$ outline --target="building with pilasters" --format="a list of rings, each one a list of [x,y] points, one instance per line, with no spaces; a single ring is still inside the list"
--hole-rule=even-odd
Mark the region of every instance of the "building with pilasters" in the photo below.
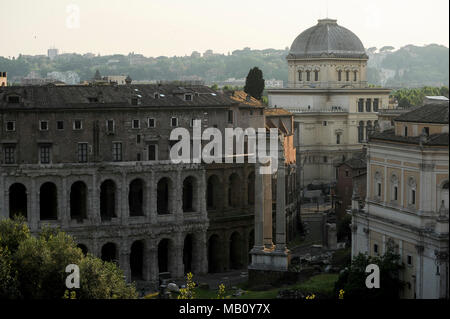
[[[395,119],[394,129],[372,134],[368,146],[367,169],[367,192],[364,209],[358,206],[359,199],[355,192],[352,208],[352,257],[362,252],[372,256],[383,254],[390,248],[400,255],[401,261],[405,266],[400,278],[407,284],[402,293],[403,298],[437,299],[449,297],[449,175],[449,149],[448,102],[424,105]]]

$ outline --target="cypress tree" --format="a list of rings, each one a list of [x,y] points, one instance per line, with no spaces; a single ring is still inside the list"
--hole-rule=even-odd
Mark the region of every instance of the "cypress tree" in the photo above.
[[[260,100],[265,86],[265,82],[263,78],[263,74],[261,70],[257,67],[253,67],[255,68],[250,69],[246,79],[246,83],[244,89],[245,92],[255,98],[259,100]]]

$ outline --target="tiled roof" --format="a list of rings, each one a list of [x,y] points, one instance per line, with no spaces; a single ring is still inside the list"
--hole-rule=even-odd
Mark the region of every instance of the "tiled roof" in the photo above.
[[[395,135],[395,131],[393,130],[389,130],[379,133],[373,133],[370,137],[370,141],[380,140],[385,141],[397,142],[409,144],[415,144],[419,145],[421,137],[420,136],[412,137],[408,136],[408,137],[403,136]],[[423,145],[434,146],[449,146],[449,133],[442,133],[440,134],[433,134],[427,137],[426,141],[422,142]]]
[[[15,86],[0,88],[0,108],[4,109],[15,108],[27,109],[38,108],[91,108],[89,107],[102,108],[139,107],[168,107],[225,106],[236,105],[237,103],[224,94],[217,92],[206,86],[197,85],[186,87],[181,87],[177,85],[166,84],[160,85],[91,85],[87,86],[81,85],[55,86],[46,85],[40,86]],[[7,95],[19,95],[21,98],[21,103],[17,104],[13,103],[8,103]],[[192,93],[193,96],[191,101],[185,101],[184,97],[184,93]],[[139,106],[131,105],[132,98],[138,98],[140,102]],[[155,93],[159,93],[159,98],[155,98]]]
[[[263,106],[262,102],[249,95],[245,92],[240,90],[235,90],[237,91],[227,91],[224,93],[230,97],[230,98],[236,102],[240,103],[240,104],[248,106],[263,107]]]
[[[289,116],[293,115],[293,114],[285,109],[281,108],[267,108],[264,110],[264,114],[267,116]]]
[[[409,112],[401,115],[393,121],[400,122],[411,122],[426,123],[449,124],[449,102],[446,103],[433,103],[427,104]]]

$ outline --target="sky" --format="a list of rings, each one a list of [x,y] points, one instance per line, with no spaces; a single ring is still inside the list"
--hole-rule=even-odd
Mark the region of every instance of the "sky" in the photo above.
[[[327,17],[337,19],[339,24],[353,31],[362,41],[366,48],[390,45],[396,48],[409,44],[420,46],[433,43],[449,46],[449,0],[317,0],[310,1],[298,0],[109,0],[0,0],[0,56],[9,57],[25,54],[47,54],[47,48],[56,47],[62,53],[124,54],[134,52],[149,56],[180,56],[189,55],[194,51],[203,52],[209,48],[218,53],[226,53],[246,47],[254,49],[282,49],[290,46],[298,34],[317,23],[318,19]]]

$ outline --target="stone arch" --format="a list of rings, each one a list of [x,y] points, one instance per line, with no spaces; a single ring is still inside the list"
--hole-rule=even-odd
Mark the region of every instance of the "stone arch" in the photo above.
[[[229,254],[229,268],[232,269],[239,269],[243,268],[243,241],[242,237],[238,231],[232,233],[230,237]]]
[[[237,173],[233,173],[229,176],[228,189],[228,206],[231,207],[239,207],[240,203],[241,189],[241,181],[239,176]]]
[[[70,194],[70,213],[71,219],[83,220],[87,218],[87,193],[88,193],[86,184],[82,181],[78,181],[73,183],[71,187]]]
[[[39,194],[40,198],[40,220],[56,220],[58,217],[58,205],[57,188],[55,184],[51,182],[46,182],[41,185]]]
[[[173,270],[174,266],[175,266],[173,241],[172,240],[167,238],[163,238],[158,244],[158,265],[159,273],[162,273],[169,272],[173,275]]]
[[[105,244],[104,244],[101,249],[101,259],[104,261],[113,262],[117,262],[118,258],[118,256],[117,247],[115,243],[109,242]]]
[[[194,212],[198,210],[197,204],[198,200],[198,185],[197,180],[194,176],[189,176],[184,179],[183,184],[182,196],[183,212]]]
[[[13,183],[9,188],[9,215],[11,219],[16,215],[20,215],[27,218],[27,192],[26,188],[23,184],[19,183]]]
[[[208,273],[217,273],[222,271],[223,270],[222,259],[222,252],[223,246],[221,242],[220,241],[220,237],[216,234],[212,234],[214,235],[211,235],[208,241]]]
[[[77,244],[77,247],[80,248],[84,255],[86,256],[88,252],[88,249],[86,245],[79,243],[81,244]]]
[[[163,177],[158,181],[157,186],[157,213],[160,214],[170,214],[170,213],[172,209],[172,201],[173,197],[172,190],[172,183],[171,179],[167,177]]]
[[[256,173],[252,172],[248,175],[247,182],[247,201],[248,205],[253,206],[255,201],[255,174]]]
[[[131,276],[132,280],[142,280],[144,276],[144,245],[143,241],[139,240],[132,242],[130,253],[130,266]]]
[[[192,234],[187,234],[184,240],[183,253],[183,259],[184,273],[186,274],[190,272],[192,272],[193,266],[192,268],[193,254],[193,238]]]
[[[132,216],[143,216],[144,214],[144,183],[142,179],[137,178],[132,181],[131,182],[129,186],[128,200],[129,206],[129,215]]]
[[[220,204],[221,196],[220,191],[221,193],[221,183],[219,177],[216,175],[212,175],[208,178],[207,185],[207,206],[209,210],[219,209],[221,205]]]
[[[100,212],[102,220],[109,220],[114,217],[116,217],[116,208],[117,204],[116,191],[116,185],[114,181],[110,179],[103,181],[100,188]]]

